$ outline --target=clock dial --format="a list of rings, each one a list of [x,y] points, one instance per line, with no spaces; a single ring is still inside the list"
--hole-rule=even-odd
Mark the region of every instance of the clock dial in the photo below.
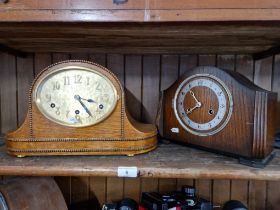
[[[114,86],[108,78],[94,70],[80,67],[73,66],[56,70],[46,75],[36,85],[33,98],[38,108],[42,114],[50,120],[62,125],[73,127],[83,127],[93,125],[103,120],[110,115],[116,106],[117,98],[116,90]]]
[[[174,109],[175,113],[177,119],[184,129],[195,135],[204,136],[212,135],[222,130],[226,125],[231,117],[233,105],[232,95],[226,85],[220,80],[216,77],[211,75],[205,74],[200,74],[198,75],[192,76],[184,80],[178,88],[176,92],[173,104]]]

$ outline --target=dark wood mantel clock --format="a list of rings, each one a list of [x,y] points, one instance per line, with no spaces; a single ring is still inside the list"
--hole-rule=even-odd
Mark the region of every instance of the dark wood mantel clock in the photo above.
[[[163,98],[163,137],[176,141],[215,151],[240,157],[242,163],[255,166],[260,167],[271,158],[272,146],[274,137],[274,128],[275,106],[278,94],[259,88],[243,76],[236,72],[222,70],[214,67],[200,66],[186,73],[168,89],[164,91]]]
[[[53,155],[132,155],[147,152],[155,148],[157,144],[157,130],[155,125],[136,122],[128,113],[125,106],[125,97],[123,88],[120,82],[114,74],[104,67],[97,64],[86,61],[73,60],[58,63],[48,67],[41,72],[35,79],[30,90],[29,99],[29,110],[23,125],[17,130],[7,134],[6,142],[8,153],[18,156]]]

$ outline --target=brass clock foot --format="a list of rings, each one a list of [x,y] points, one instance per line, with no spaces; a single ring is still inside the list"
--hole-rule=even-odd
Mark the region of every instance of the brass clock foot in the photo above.
[[[135,155],[133,154],[127,154],[128,157],[133,157]]]
[[[26,156],[24,155],[17,155],[18,158],[24,158]]]

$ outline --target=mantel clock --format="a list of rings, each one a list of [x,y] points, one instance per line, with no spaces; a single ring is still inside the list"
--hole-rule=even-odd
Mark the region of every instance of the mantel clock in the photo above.
[[[243,162],[254,160],[262,160],[269,156],[272,150],[272,146],[274,137],[274,128],[275,106],[278,94],[267,91],[255,85],[239,73],[230,71],[222,70],[214,67],[204,66],[200,66],[186,73],[168,89],[164,91],[163,98],[163,137],[179,142],[183,143],[240,157]]]
[[[71,60],[58,63],[50,66],[43,70],[35,79],[32,85],[29,96],[29,110],[23,125],[17,130],[7,134],[7,149],[10,154],[18,156],[49,155],[131,155],[150,151],[156,147],[156,141],[157,130],[154,125],[137,123],[129,114],[126,109],[124,91],[121,84],[115,75],[107,69],[97,64],[86,61]]]

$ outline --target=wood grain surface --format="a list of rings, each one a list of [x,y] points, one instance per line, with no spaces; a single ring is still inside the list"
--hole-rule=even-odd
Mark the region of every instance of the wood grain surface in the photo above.
[[[171,9],[152,9],[146,8],[136,9],[26,9],[14,8],[12,9],[1,9],[0,17],[1,21],[12,22],[19,22],[23,21],[30,22],[65,22],[63,21],[72,22],[114,22],[118,21],[121,22],[165,22],[204,21],[279,21],[280,17],[279,8],[203,8]]]
[[[1,156],[1,164],[2,174],[11,175],[16,171],[20,175],[30,175],[31,171],[35,175],[43,174],[58,175],[53,169],[69,166],[68,171],[63,171],[64,175],[55,178],[69,206],[82,202],[83,209],[99,209],[97,204],[102,204],[109,198],[113,200],[130,195],[136,199],[144,191],[159,191],[159,183],[164,188],[164,178],[146,177],[134,179],[122,178],[114,180],[118,189],[117,194],[111,194],[113,185],[110,179],[108,184],[108,176],[115,176],[115,166],[112,173],[104,170],[104,166],[109,163],[106,158],[102,160],[89,157],[82,159],[72,158],[63,160],[59,158],[55,159],[43,158],[32,158],[18,159],[7,156],[3,147],[0,152]],[[176,186],[178,190],[184,185],[194,185],[198,190],[199,196],[212,200],[218,198],[222,192],[213,190],[217,188],[230,190],[230,199],[238,199],[247,204],[253,209],[258,205],[264,209],[276,209],[279,204],[278,190],[279,186],[279,172],[278,156],[272,164],[263,170],[253,170],[244,166],[236,165],[237,160],[200,151],[194,150],[196,154],[201,154],[200,159],[189,158],[193,153],[189,152],[189,148],[180,148],[184,164],[190,168],[184,172],[184,176],[176,179],[174,174],[171,175],[176,182]],[[151,56],[155,61],[148,61],[149,55],[138,54],[137,56],[127,55],[122,55],[125,62],[124,81],[131,93],[126,96],[138,98],[136,100],[129,98],[128,108],[134,116],[139,116],[141,121],[150,122],[154,120],[155,112],[152,108],[148,108],[149,112],[144,112],[144,107],[156,107],[161,80],[165,81],[169,78],[163,78],[161,65],[167,66],[169,61],[163,61],[164,57],[174,57],[170,55]],[[1,131],[11,130],[18,125],[16,120],[6,117],[7,104],[13,104],[18,111],[17,118],[21,119],[25,115],[27,110],[22,107],[27,106],[23,89],[27,88],[26,82],[32,79],[32,73],[48,65],[52,62],[56,62],[70,58],[70,53],[35,53],[23,59],[10,56],[9,60],[5,55],[0,57],[2,67],[11,61],[10,66],[17,66],[17,70],[8,67],[8,74],[5,69],[1,67],[1,88],[3,88],[2,80],[14,81],[3,87],[9,87],[13,90],[9,95],[5,93],[1,94],[2,114]],[[266,64],[262,64],[259,70],[254,73],[254,62],[249,55],[237,54],[235,64],[237,70],[251,80],[261,81],[259,75],[271,78],[271,85],[274,91],[279,92],[279,55],[275,55],[273,59],[269,58]],[[181,74],[197,65],[215,65],[222,62],[217,61],[221,55],[184,55],[178,55],[178,69],[171,68]],[[221,182],[213,180],[214,176],[212,172],[218,176],[228,169],[229,175],[222,178],[231,182],[230,187],[218,186]],[[88,54],[89,59],[102,65],[106,66],[107,54]],[[130,158],[118,159],[117,165],[125,162],[130,166],[143,162],[142,156]],[[199,175],[195,173],[196,169],[207,170],[207,166],[212,156],[216,162],[209,166],[214,170]],[[158,158],[158,152],[151,156],[147,155],[148,159],[155,157],[157,163],[166,164],[166,160]],[[95,171],[87,167],[87,162],[90,168],[96,164],[102,172],[97,176]],[[135,109],[133,101],[139,101],[143,112],[139,112],[139,106],[136,102]],[[175,150],[166,148],[166,156],[170,157],[170,153]],[[154,166],[153,162],[147,161],[146,169]],[[166,182],[169,186],[173,182],[169,176]],[[242,170],[237,173],[236,168],[232,169],[232,164]],[[159,176],[166,172],[166,168],[163,168]],[[172,168],[175,174],[182,171]],[[75,181],[71,181],[71,175],[76,176]],[[263,33],[271,33],[263,27]],[[135,61],[135,73],[131,69]],[[93,175],[82,179],[76,177]],[[116,162],[114,158],[110,157],[111,163]],[[174,161],[181,157],[174,155]],[[188,179],[186,173],[193,173]],[[216,167],[220,167],[221,172],[216,171]],[[272,180],[276,181],[266,181],[263,185],[262,180]],[[263,192],[258,193],[259,185]],[[70,172],[69,168],[76,171],[75,173]],[[256,184],[253,179],[260,179]],[[18,99],[16,104],[14,101],[14,97]],[[171,160],[172,167],[176,166]],[[77,167],[83,166],[82,171]],[[235,57],[229,53],[228,57]],[[189,166],[195,161],[195,165]],[[138,162],[134,158],[139,158]],[[79,185],[82,189],[77,189]]]
[[[194,0],[178,1],[171,2],[162,0],[149,0],[125,1],[122,3],[117,3],[117,1],[103,0],[104,1],[92,0],[86,0],[82,1],[72,0],[63,0],[59,1],[51,0],[47,2],[38,1],[34,0],[12,0],[0,5],[0,9],[10,10],[15,9],[36,9],[40,10],[53,9],[93,9],[102,10],[106,9],[119,10],[127,10],[131,9],[136,10],[147,9],[156,10],[154,9],[167,10],[167,9],[172,10],[179,9],[177,10],[190,9],[216,9],[229,8],[238,9],[245,8],[250,9],[254,8],[271,9],[275,9],[280,8],[277,0],[259,1],[249,0],[245,2],[241,1],[242,0],[233,1],[215,0],[211,1],[211,5],[207,0],[202,0],[198,2]]]
[[[0,187],[1,195],[3,196],[3,200],[1,205],[7,209],[27,209],[25,208],[34,209],[47,210],[51,209],[56,210],[66,210],[68,209],[64,200],[61,192],[59,188],[53,178],[49,177],[12,177],[14,178],[7,179],[3,182],[0,183]]]
[[[263,22],[259,21],[249,22],[201,22],[194,24],[193,22],[181,23],[139,23],[78,23],[80,24],[62,22],[56,23],[9,23],[0,21],[0,43],[9,47],[23,51],[32,52],[71,52],[75,53],[80,52],[86,53],[90,52],[94,53],[127,54],[152,54],[156,53],[167,54],[192,54],[196,53],[203,54],[215,53],[224,54],[233,54],[240,53],[245,54],[263,51],[279,45],[279,33],[280,35],[279,21]],[[0,19],[2,14],[0,11]],[[3,47],[2,51],[6,51]]]
[[[3,145],[0,149],[1,153],[0,160],[0,174],[5,175],[32,175],[40,176],[44,175],[51,176],[106,176],[113,177],[117,176],[117,170],[118,166],[137,166],[140,172],[139,177],[166,178],[215,179],[241,179],[264,180],[279,180],[279,161],[278,153],[271,163],[263,169],[256,169],[245,166],[239,164],[237,159],[214,154],[178,145],[169,144],[167,145],[163,144],[156,150],[150,153],[128,158],[123,156],[118,157],[110,156],[106,157],[102,156],[98,157],[87,156],[82,156],[78,158],[74,156],[65,157],[61,158],[56,156],[54,157],[29,157],[22,159],[17,159],[6,154]],[[177,185],[171,181],[173,186]],[[189,158],[191,155],[192,159]]]

